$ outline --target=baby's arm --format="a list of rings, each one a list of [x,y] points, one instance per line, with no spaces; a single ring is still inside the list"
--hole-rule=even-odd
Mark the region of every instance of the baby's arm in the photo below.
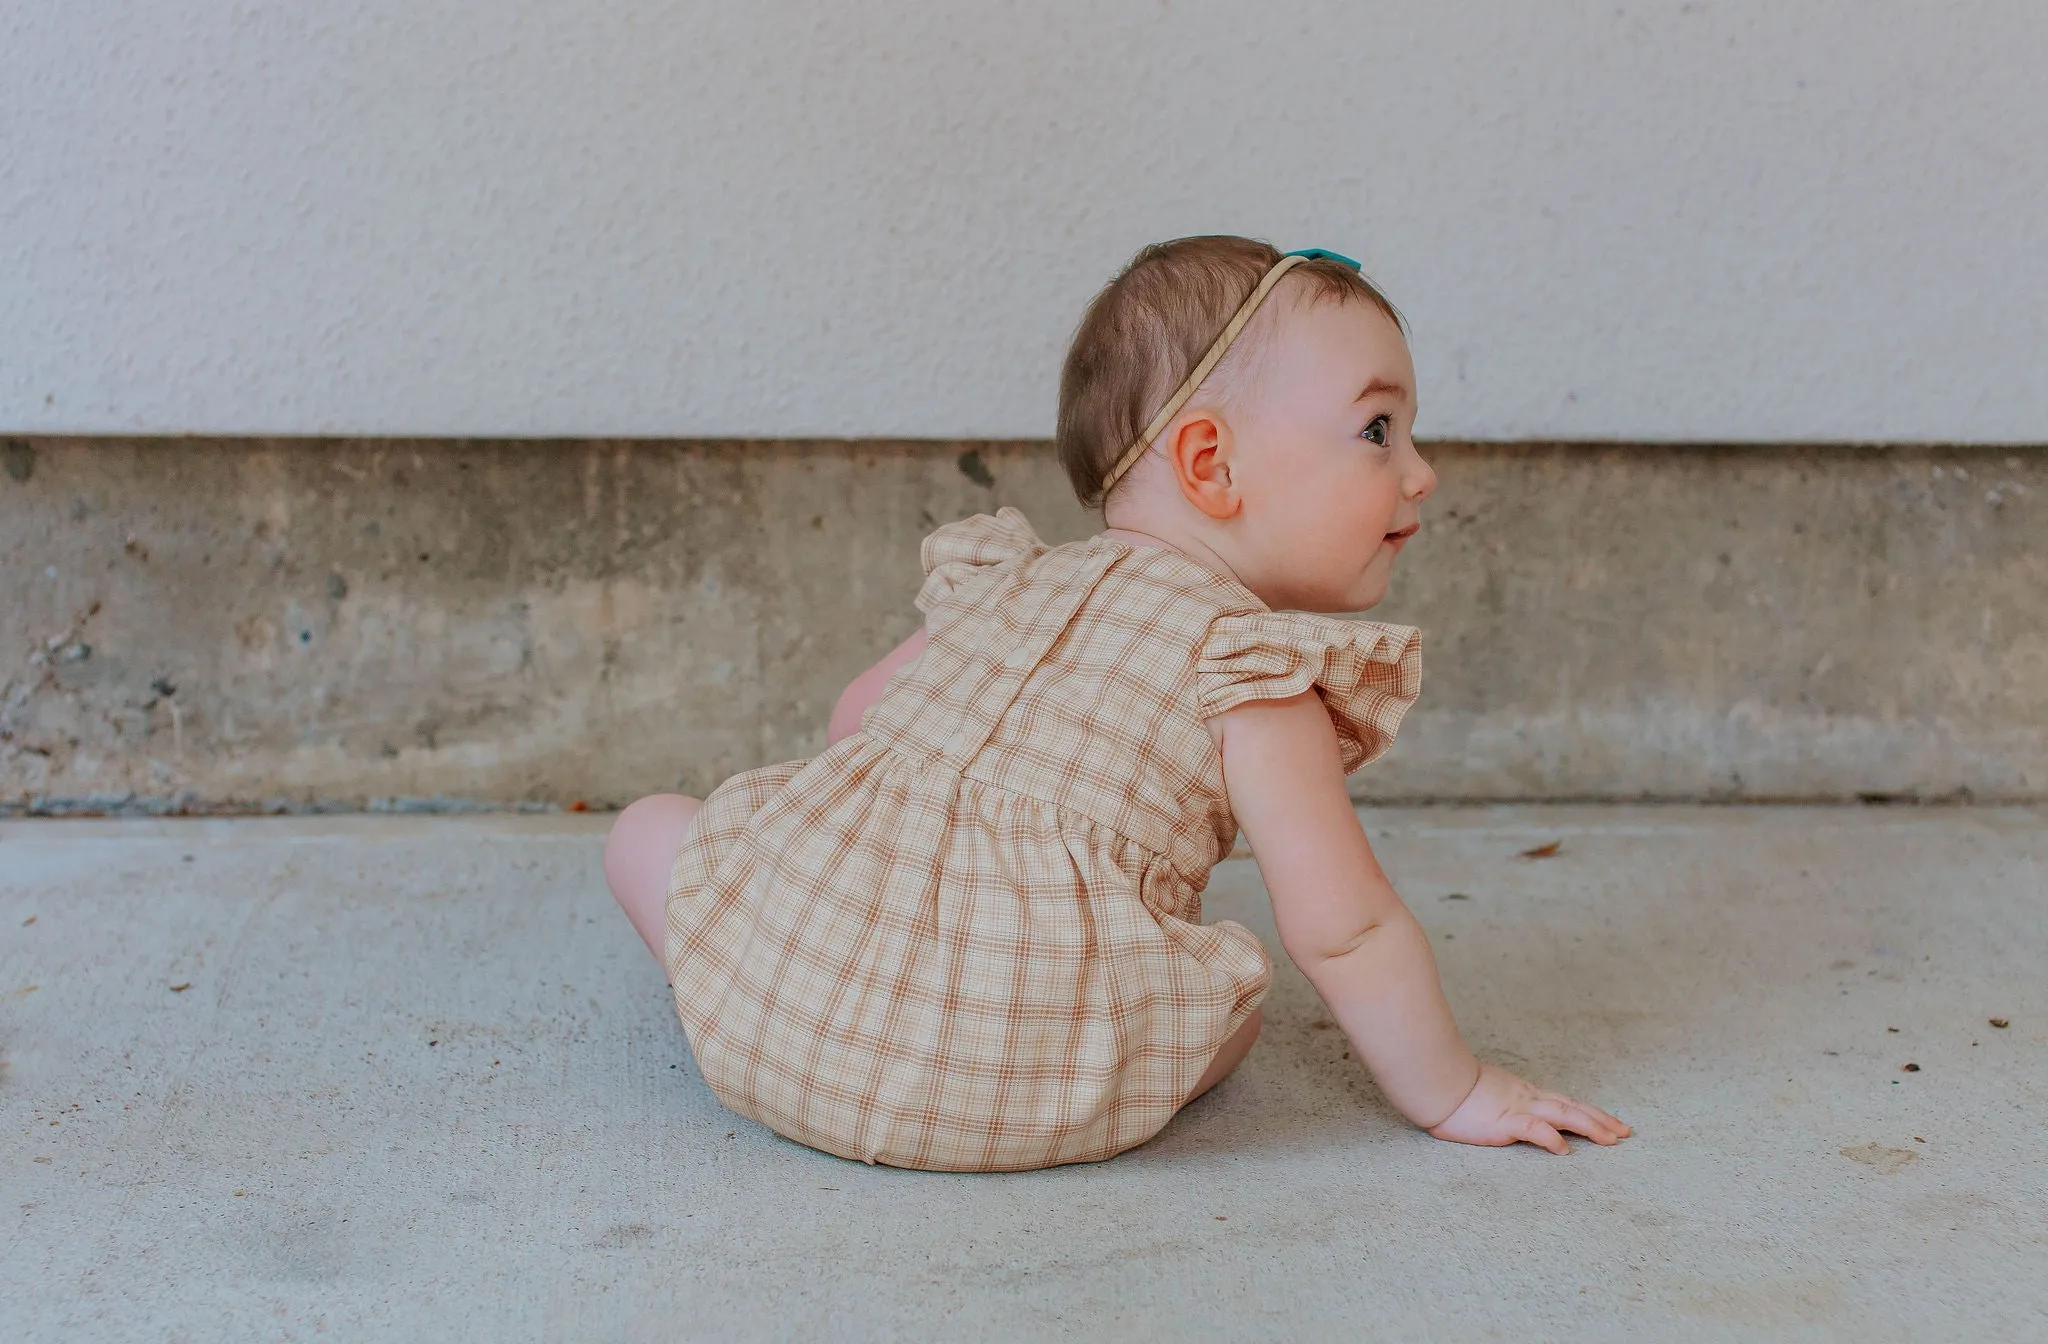
[[[831,746],[859,729],[862,715],[881,695],[894,675],[917,658],[926,644],[926,627],[921,623],[913,633],[872,667],[855,678],[839,699],[829,719],[827,745]]]
[[[1631,1131],[1604,1111],[1537,1089],[1504,1070],[1480,1063],[1462,1040],[1443,995],[1429,941],[1378,865],[1346,791],[1335,729],[1319,695],[1312,690],[1290,699],[1250,701],[1211,721],[1220,740],[1229,797],[1269,889],[1282,946],[1323,998],[1391,1103],[1414,1123],[1440,1138],[1493,1146],[1525,1141],[1562,1153],[1562,1128],[1610,1145]]]

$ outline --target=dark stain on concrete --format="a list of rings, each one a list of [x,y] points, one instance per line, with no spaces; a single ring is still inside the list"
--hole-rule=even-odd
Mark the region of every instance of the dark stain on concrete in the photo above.
[[[36,464],[36,452],[33,445],[22,439],[11,438],[0,441],[0,461],[9,477],[19,483],[27,483],[33,476]]]
[[[984,462],[978,450],[970,449],[958,455],[957,464],[962,474],[984,488],[993,488],[996,480]]]
[[[643,1223],[617,1224],[593,1241],[592,1245],[600,1249],[615,1250],[625,1249],[643,1244],[652,1240],[656,1235],[655,1229]]]

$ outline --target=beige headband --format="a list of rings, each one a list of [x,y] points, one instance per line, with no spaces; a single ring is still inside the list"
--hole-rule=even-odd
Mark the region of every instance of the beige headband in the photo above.
[[[1105,496],[1118,480],[1130,469],[1218,364],[1252,316],[1280,279],[1294,266],[1314,258],[1296,253],[1283,256],[1262,278],[1257,286],[1236,312],[1202,360],[1197,364],[1140,435],[1132,442],[1104,481],[1102,492]]]

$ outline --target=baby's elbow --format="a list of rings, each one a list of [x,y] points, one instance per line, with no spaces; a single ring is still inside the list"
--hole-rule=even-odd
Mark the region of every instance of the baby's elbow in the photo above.
[[[1384,926],[1383,919],[1372,918],[1362,922],[1346,922],[1294,933],[1281,939],[1283,949],[1296,965],[1312,976],[1315,968],[1343,960],[1365,947]]]

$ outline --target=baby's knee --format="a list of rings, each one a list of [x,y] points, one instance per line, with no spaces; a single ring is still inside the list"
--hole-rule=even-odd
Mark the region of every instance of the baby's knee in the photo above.
[[[663,957],[665,904],[670,871],[701,804],[699,800],[683,795],[665,794],[640,798],[621,812],[607,836],[603,864],[608,885],[640,936],[659,961]]]
[[[688,833],[702,802],[696,798],[677,794],[655,794],[638,799],[621,811],[608,833],[604,854],[604,870],[615,892],[642,885],[646,874],[658,867],[664,875]]]

